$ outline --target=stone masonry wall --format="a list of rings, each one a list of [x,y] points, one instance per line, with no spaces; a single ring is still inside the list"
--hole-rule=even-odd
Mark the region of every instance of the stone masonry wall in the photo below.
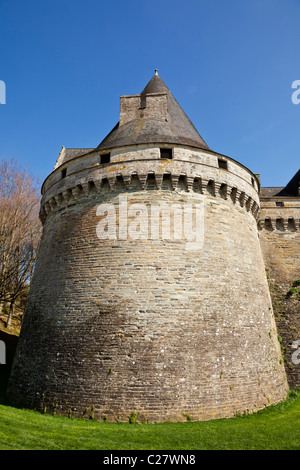
[[[134,411],[142,421],[182,421],[188,415],[194,420],[228,417],[244,411],[255,411],[286,398],[287,384],[257,231],[258,196],[250,173],[233,162],[227,173],[215,167],[216,156],[205,154],[206,164],[193,158],[193,151],[180,148],[174,161],[162,162],[151,158],[138,162],[133,150],[127,161],[118,161],[107,166],[73,171],[61,182],[56,171],[45,183],[41,214],[44,224],[44,233],[26,310],[9,386],[9,395],[13,403],[76,416],[93,416],[98,419],[127,421]],[[201,220],[198,228],[203,234],[196,245],[187,245],[188,235],[175,238],[175,212],[170,211],[171,237],[163,237],[160,219],[152,216],[152,209],[163,203],[167,206],[187,207],[194,221]],[[120,214],[120,196],[126,197],[128,233],[124,236],[124,221]],[[109,239],[99,239],[99,227],[112,226],[115,221],[116,234],[112,231]],[[146,155],[157,154],[154,148],[146,151]],[[196,217],[200,206],[200,220]]]
[[[295,352],[293,343],[300,340],[300,290],[299,286],[300,272],[300,229],[299,225],[300,213],[300,198],[280,198],[262,199],[262,205],[259,236],[268,277],[273,306],[278,332],[282,340],[282,351],[289,384],[292,388],[300,386],[300,365],[293,363],[292,357]],[[283,207],[275,207],[276,201],[285,203]]]

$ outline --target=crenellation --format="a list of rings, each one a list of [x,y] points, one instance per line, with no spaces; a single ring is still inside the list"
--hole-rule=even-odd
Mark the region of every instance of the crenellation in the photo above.
[[[281,231],[298,231],[299,229],[299,220],[297,223],[297,219],[291,218],[285,219],[281,217],[277,218],[266,217],[265,219],[260,219],[259,222],[259,229],[261,230],[266,229],[264,230]]]
[[[136,172],[132,172],[131,174],[115,173],[108,177],[103,175],[99,180],[96,174],[94,179],[90,179],[85,182],[77,183],[75,187],[69,187],[63,190],[58,194],[46,199],[46,194],[41,206],[46,205],[46,214],[48,214],[65,204],[69,204],[72,200],[77,202],[86,197],[92,197],[98,194],[110,192],[117,192],[136,189],[153,190],[164,189],[200,193],[228,200],[229,196],[235,205],[238,200],[241,207],[245,207],[247,211],[252,213],[256,217],[258,208],[257,204],[250,195],[246,195],[244,191],[239,190],[235,187],[231,187],[226,183],[196,176],[188,176],[185,174],[172,174],[171,172],[158,174],[153,171],[143,174]]]
[[[160,159],[159,154],[159,147],[147,145],[137,146],[134,153],[133,149],[122,149],[114,151],[110,164],[98,165],[94,164],[95,155],[90,154],[86,157],[78,157],[68,162],[68,174],[62,181],[60,177],[60,169],[56,170],[48,177],[43,186],[43,194],[55,189],[55,186],[61,188],[66,185],[66,181],[70,181],[70,185],[73,185],[81,173],[83,179],[93,173],[103,174],[108,172],[113,172],[124,171],[126,167],[125,173],[138,170],[141,167],[160,173],[163,168],[178,169],[179,173],[186,172],[188,167],[190,175],[196,176],[200,175],[204,178],[207,176],[218,181],[223,178],[223,182],[233,186],[233,181],[239,180],[239,185],[246,192],[252,191],[257,194],[257,190],[251,184],[252,173],[247,170],[234,161],[231,162],[231,171],[222,170],[221,174],[215,163],[216,158],[215,155],[207,153],[205,163],[202,158],[203,152],[199,151],[198,159],[194,159],[195,150],[189,149],[185,149],[185,155],[182,148],[178,146],[173,146],[174,156],[172,160]],[[84,167],[80,158],[86,158],[86,165]],[[140,157],[137,159],[132,157],[135,153]],[[157,156],[153,159],[153,152]],[[175,152],[180,150],[179,155]]]

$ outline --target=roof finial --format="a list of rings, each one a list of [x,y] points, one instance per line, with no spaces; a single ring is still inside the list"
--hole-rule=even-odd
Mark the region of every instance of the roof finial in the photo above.
[[[155,75],[158,75],[158,69],[155,69]]]

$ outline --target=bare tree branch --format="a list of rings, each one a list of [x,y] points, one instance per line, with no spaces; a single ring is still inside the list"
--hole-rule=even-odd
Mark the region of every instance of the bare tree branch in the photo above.
[[[24,291],[28,289],[35,263],[41,235],[41,224],[38,215],[39,211],[40,199],[34,179],[27,170],[20,167],[17,161],[11,160],[10,161],[2,160],[0,167],[0,304],[6,302],[10,304],[10,311],[13,312],[16,300]]]

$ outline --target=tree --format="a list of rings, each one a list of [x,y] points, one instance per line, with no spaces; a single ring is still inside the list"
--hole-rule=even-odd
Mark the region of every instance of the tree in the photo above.
[[[7,161],[3,159],[0,168],[0,313],[4,302],[9,304],[9,312],[7,322],[9,327],[14,311],[16,299],[25,293],[31,281],[40,240],[42,227],[38,215],[39,211],[40,199],[34,179],[27,170],[20,167],[17,161],[13,160]]]

